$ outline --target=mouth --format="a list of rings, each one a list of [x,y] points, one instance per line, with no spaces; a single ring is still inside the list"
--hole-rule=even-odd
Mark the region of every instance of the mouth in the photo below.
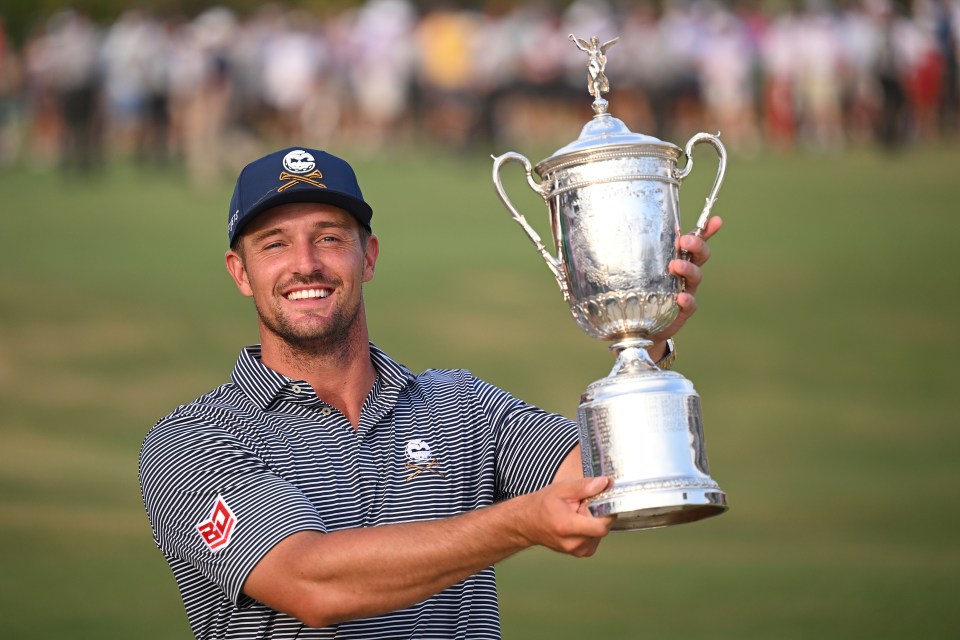
[[[332,294],[332,289],[326,288],[310,288],[291,291],[285,295],[285,298],[292,301],[310,299],[320,299],[328,297]]]

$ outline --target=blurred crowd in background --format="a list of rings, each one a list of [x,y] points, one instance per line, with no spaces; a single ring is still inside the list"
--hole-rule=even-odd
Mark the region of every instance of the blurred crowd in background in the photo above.
[[[801,147],[832,153],[856,144],[890,148],[938,140],[957,140],[960,99],[960,0],[852,0],[842,3],[814,0],[792,5],[744,1],[676,0],[619,3],[585,0],[564,4],[494,1],[465,8],[454,3],[411,4],[408,0],[371,0],[348,9],[311,13],[271,3],[245,16],[226,8],[209,9],[196,16],[155,15],[141,8],[128,11],[109,24],[96,24],[79,9],[63,11],[42,22],[16,47],[0,28],[0,166],[18,161],[90,172],[117,155],[155,164],[184,163],[198,185],[216,179],[226,157],[247,158],[249,146],[299,141],[320,147],[335,142],[374,152],[386,144],[427,142],[460,149],[483,143],[500,150],[541,141],[568,143],[590,115],[586,56],[567,37],[620,39],[607,51],[610,111],[633,130],[674,142],[700,130],[720,131],[728,147],[744,153]]]

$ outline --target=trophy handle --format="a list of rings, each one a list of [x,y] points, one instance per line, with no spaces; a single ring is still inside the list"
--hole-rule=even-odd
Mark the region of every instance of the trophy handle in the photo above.
[[[533,169],[529,160],[524,156],[515,152],[508,152],[498,157],[492,156],[494,161],[492,173],[493,181],[500,198],[515,220],[522,228],[534,244],[558,283],[565,301],[569,301],[569,292],[564,269],[559,259],[551,254],[546,248],[537,232],[528,224],[524,216],[520,214],[508,197],[500,179],[500,173],[503,166],[509,162],[518,162],[523,165],[529,187],[546,200],[546,191],[544,187],[533,179],[532,173]]]
[[[705,230],[712,208],[716,201],[717,195],[724,178],[727,160],[727,153],[719,138],[719,132],[715,135],[701,132],[696,134],[686,143],[684,151],[686,158],[686,163],[683,169],[678,172],[677,177],[682,182],[689,174],[693,168],[693,147],[700,143],[707,143],[714,147],[719,157],[718,171],[711,190],[707,198],[693,234],[700,237]],[[689,260],[689,252],[681,250],[681,259]],[[685,279],[681,279],[681,290],[685,289]]]

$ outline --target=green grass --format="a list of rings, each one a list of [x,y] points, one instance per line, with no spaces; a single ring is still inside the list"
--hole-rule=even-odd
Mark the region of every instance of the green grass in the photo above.
[[[960,586],[960,463],[960,437],[956,410],[960,271],[956,268],[960,149],[944,147],[883,155],[733,157],[716,211],[725,218],[699,299],[700,312],[679,337],[679,368],[702,394],[712,475],[728,493],[732,510],[718,519],[656,531],[613,534],[592,559],[575,560],[537,549],[503,562],[499,570],[505,638],[947,638],[960,634],[952,609]],[[190,635],[173,580],[151,540],[136,481],[136,456],[142,436],[159,416],[226,379],[241,344],[257,341],[252,308],[234,290],[222,266],[229,179],[204,192],[192,191],[177,172],[157,174],[117,165],[103,177],[83,181],[21,167],[0,172],[0,567],[0,638],[178,638]],[[397,151],[357,162],[383,248],[378,273],[365,294],[374,341],[411,368],[462,366],[548,409],[572,415],[584,387],[607,373],[611,362],[604,345],[578,331],[547,268],[493,193],[487,151],[455,157],[422,150]],[[680,193],[688,229],[713,178],[708,151]],[[521,209],[546,238],[546,212],[510,165],[508,188]],[[537,162],[546,154],[519,148]]]

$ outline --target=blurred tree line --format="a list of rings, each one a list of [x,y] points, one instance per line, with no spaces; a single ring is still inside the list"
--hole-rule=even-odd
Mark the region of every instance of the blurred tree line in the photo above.
[[[110,23],[124,11],[134,8],[146,9],[160,15],[180,15],[194,16],[209,8],[217,6],[228,7],[242,14],[268,3],[261,0],[153,0],[134,2],[122,0],[4,0],[0,5],[0,33],[5,32],[16,48],[20,47],[28,35],[34,30],[42,27],[48,19],[59,11],[70,9],[81,11],[100,24]],[[362,4],[362,0],[283,0],[276,3],[286,6],[305,9],[321,14],[350,6]]]

